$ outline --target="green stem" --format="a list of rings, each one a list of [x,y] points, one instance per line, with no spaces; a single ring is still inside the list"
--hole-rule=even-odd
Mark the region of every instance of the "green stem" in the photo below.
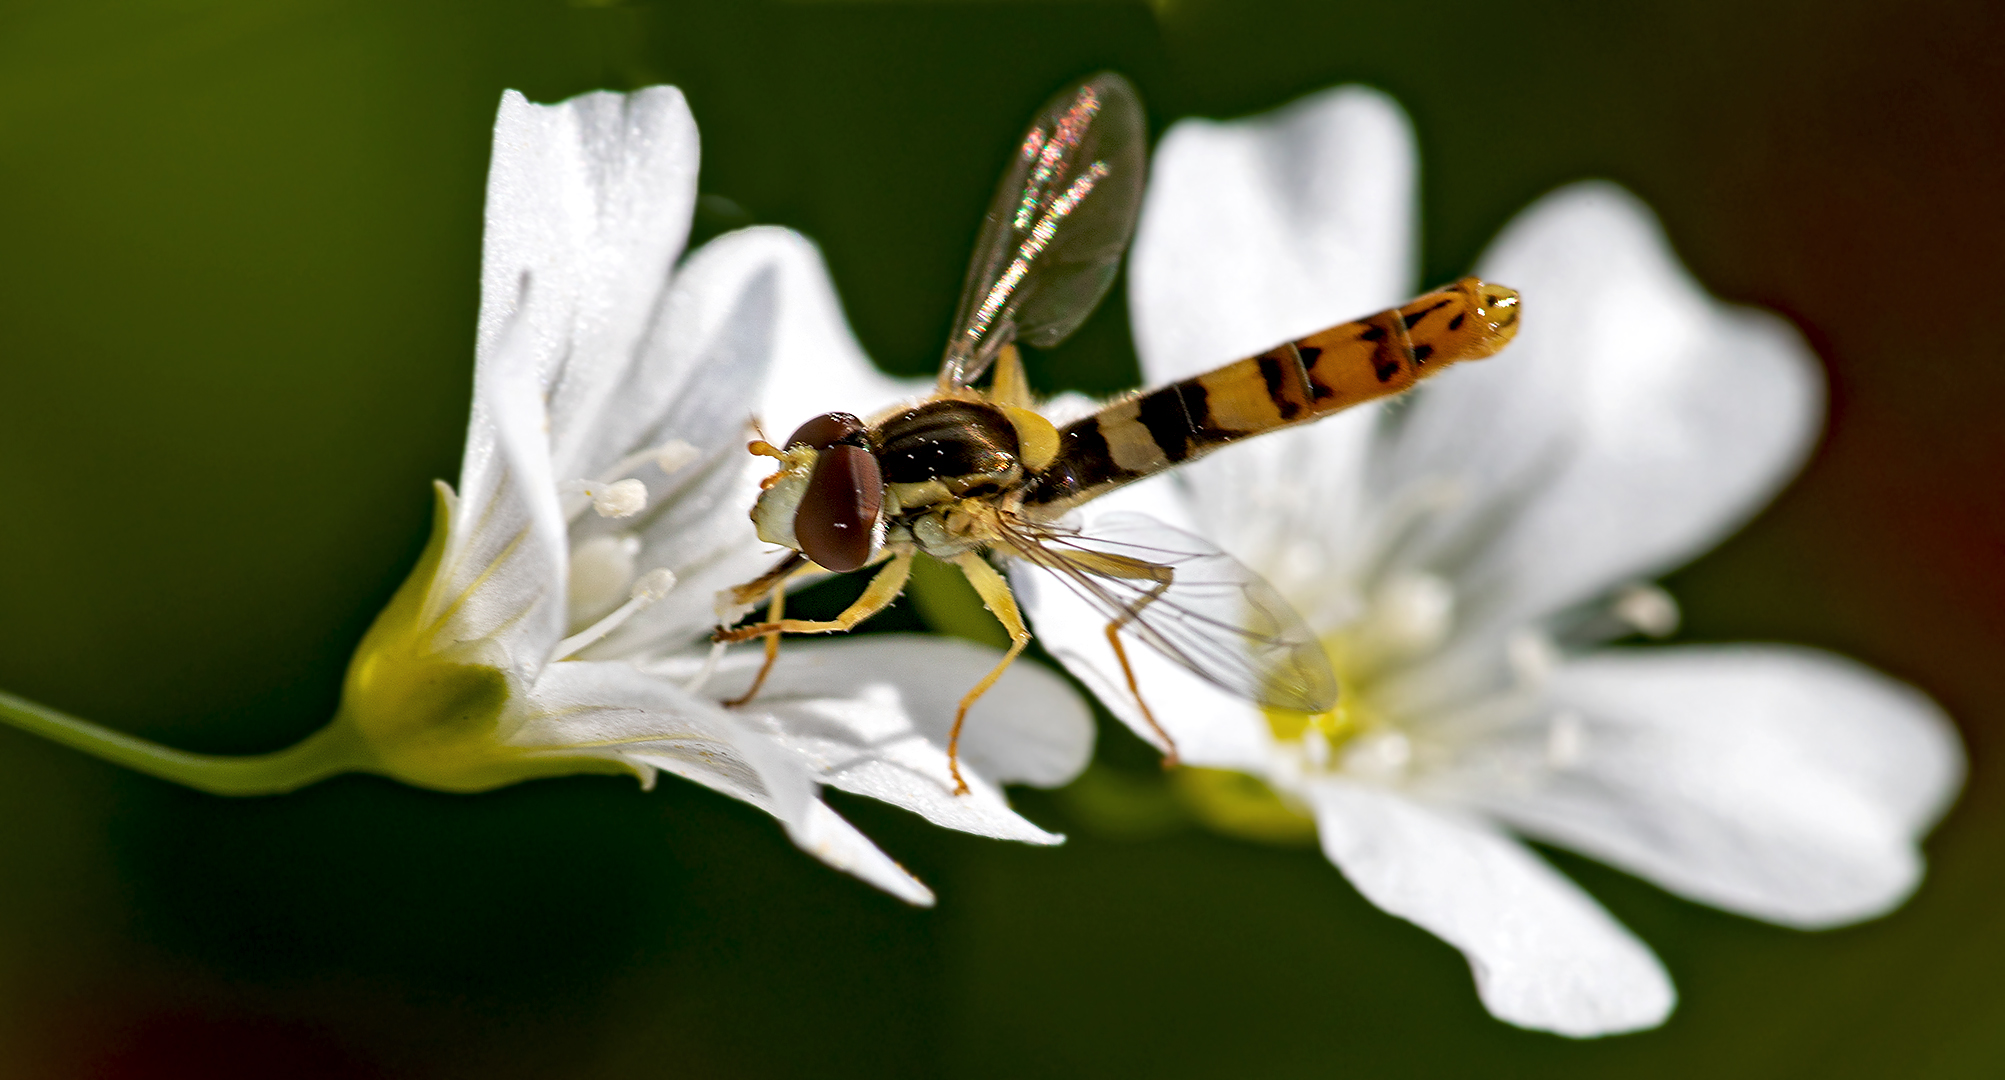
[[[238,756],[189,753],[131,736],[7,693],[0,690],[0,719],[46,738],[141,772],[213,794],[238,796],[282,794],[343,772],[366,769],[371,761],[368,749],[351,725],[339,719],[291,747],[270,754]]]

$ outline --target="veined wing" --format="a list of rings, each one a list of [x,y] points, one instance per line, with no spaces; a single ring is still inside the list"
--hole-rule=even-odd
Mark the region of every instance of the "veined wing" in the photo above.
[[[1076,531],[1012,520],[1004,523],[1005,540],[1016,555],[1059,576],[1087,603],[1142,641],[1194,673],[1238,695],[1267,706],[1310,712],[1331,710],[1337,699],[1336,679],[1323,648],[1289,603],[1258,574],[1204,539],[1138,513],[1120,511],[1097,520],[1089,537]]]
[[[999,183],[974,252],[941,369],[942,387],[963,388],[982,376],[1003,346],[1018,339],[1043,348],[1063,340],[1087,318],[1111,284],[1137,218],[1145,171],[1146,130],[1142,108],[1132,86],[1118,74],[1103,71],[1056,95],[1033,121]]]

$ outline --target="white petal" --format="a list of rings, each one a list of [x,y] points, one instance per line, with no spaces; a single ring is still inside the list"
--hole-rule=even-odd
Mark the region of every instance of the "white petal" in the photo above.
[[[1190,496],[1193,515],[1205,535],[1268,578],[1318,633],[1331,631],[1355,614],[1354,588],[1374,553],[1368,543],[1382,508],[1365,482],[1371,454],[1382,420],[1379,406],[1362,407],[1318,422],[1245,441],[1182,467],[1176,478]]]
[[[1188,764],[1258,771],[1269,761],[1271,740],[1260,708],[1200,678],[1129,634],[1123,637],[1124,650],[1150,713],[1170,736],[1181,759]],[[1104,634],[1108,620],[1076,595],[1063,578],[1019,561],[1008,564],[1011,586],[1039,644],[1090,690],[1113,714],[1144,740],[1167,750],[1147,722]],[[1177,527],[1190,528],[1189,515],[1176,486],[1161,478],[1137,484],[1094,501],[1082,516],[1082,526],[1090,536],[1093,521],[1102,515],[1126,511],[1140,512]]]
[[[1328,780],[1309,789],[1324,852],[1365,897],[1384,910],[1415,923],[1462,951],[1470,962],[1481,999],[1492,1014],[1511,1023],[1579,1038],[1657,1026],[1675,1005],[1675,991],[1656,956],[1592,899],[1519,843],[1479,820],[1417,804],[1386,790]]]
[[[704,633],[715,621],[714,594],[755,577],[779,556],[756,538],[748,514],[772,462],[745,453],[753,422],[774,395],[827,392],[842,400],[825,407],[858,407],[854,395],[866,393],[876,405],[891,398],[891,383],[870,369],[844,323],[820,255],[809,241],[786,229],[757,227],[726,234],[693,253],[676,277],[636,371],[659,372],[634,390],[634,414],[646,420],[619,440],[621,454],[678,441],[696,449],[696,460],[667,475],[650,454],[636,472],[657,496],[642,518],[622,522],[580,517],[572,527],[574,544],[604,532],[630,530],[644,541],[636,570],[667,567],[681,583],[668,597],[631,620],[585,654],[600,659],[677,649]],[[785,439],[792,426],[776,432],[768,422],[768,438]],[[809,370],[822,371],[826,379],[805,378]]]
[[[510,670],[525,683],[533,680],[553,644],[562,636],[565,622],[566,557],[564,533],[544,435],[545,412],[535,369],[535,345],[525,318],[510,323],[477,373],[465,482],[457,497],[449,498],[448,536],[422,609],[427,648],[440,653],[462,645],[479,650],[473,660]],[[531,306],[541,302],[536,284],[525,278],[521,284]],[[476,468],[475,432],[484,446]]]
[[[799,824],[789,826],[789,835],[800,848],[835,868],[851,874],[915,906],[930,907],[935,903],[935,896],[925,885],[886,855],[854,827],[818,799],[809,804],[807,812]]]
[[[786,234],[790,239],[787,249],[773,253],[783,275],[782,293],[787,303],[776,336],[772,372],[759,405],[759,417],[773,442],[785,439],[801,422],[825,412],[843,411],[867,418],[895,402],[931,391],[932,380],[896,380],[875,369],[847,324],[840,301],[818,248],[797,234]]]
[[[648,777],[656,767],[757,806],[779,819],[796,845],[835,868],[854,875],[912,904],[932,905],[933,894],[819,800],[811,771],[799,755],[753,729],[709,699],[690,695],[672,681],[644,674],[626,663],[565,661],[549,665],[528,696],[528,722],[509,739],[513,745],[561,757],[592,756],[622,761]]]
[[[1497,357],[1460,367],[1431,382],[1374,456],[1378,489],[1390,493],[1446,484],[1462,496],[1457,512],[1440,516],[1402,547],[1402,558],[1422,569],[1455,576],[1475,638],[1485,638],[1628,581],[1678,565],[1739,527],[1793,473],[1813,443],[1821,409],[1821,380],[1815,359],[1794,330],[1773,316],[1722,304],[1707,296],[1677,262],[1648,208],[1618,188],[1598,182],[1566,188],[1538,202],[1507,228],[1480,265],[1483,276],[1518,288],[1524,296],[1523,330]]]
[[[1390,98],[1362,87],[1338,87],[1261,116],[1234,122],[1181,120],[1165,134],[1156,153],[1129,265],[1131,322],[1149,383],[1184,377],[1404,300],[1414,273],[1416,152],[1407,119]]]
[[[644,336],[634,344],[635,363],[620,372],[608,372],[611,393],[594,421],[595,453],[576,464],[576,475],[604,480],[616,475],[638,477],[656,496],[676,489],[727,452],[733,466],[746,464],[745,444],[751,436],[750,422],[795,304],[788,292],[802,288],[788,258],[806,241],[782,229],[747,229],[722,236],[693,253],[666,286]],[[664,471],[658,448],[677,444],[667,463],[680,467]]]
[[[1687,897],[1771,921],[1803,927],[1828,926],[1877,915],[1900,903],[1917,884],[1923,865],[1916,844],[1962,784],[1964,757],[1953,727],[1933,704],[1914,690],[1840,657],[1805,649],[1759,646],[1718,646],[1608,651],[1568,663],[1557,671],[1552,689],[1555,707],[1580,718],[1572,761],[1530,788],[1499,788],[1485,802],[1522,830],[1623,867]]]
[[[582,475],[552,456],[552,447],[566,445],[567,421],[587,421],[617,380],[688,227],[696,164],[695,131],[678,91],[661,87],[630,97],[597,93],[553,107],[533,106],[512,92],[502,98],[490,171],[475,389],[454,517],[442,567],[426,604],[429,616],[450,620],[442,636],[457,641],[488,639],[506,663],[528,679],[565,628],[563,542],[554,483]]]
[[[613,412],[599,421],[618,453],[658,446],[675,437],[701,451],[728,441],[742,457],[755,417],[765,424],[769,440],[780,441],[803,416],[768,416],[775,403],[802,398],[833,399],[834,404],[811,403],[814,411],[876,407],[896,396],[903,388],[873,370],[848,328],[820,253],[810,240],[788,229],[761,225],[724,234],[691,254],[677,273],[641,346],[635,369],[617,394]]]
[[[1000,651],[968,642],[911,635],[872,635],[820,642],[789,641],[757,700],[738,711],[751,723],[764,723],[779,743],[801,757],[819,782],[906,808],[941,826],[993,837],[1045,844],[1062,841],[1011,811],[996,784],[1015,781],[1055,787],[1075,777],[1090,757],[1093,734],[1090,712],[1065,683],[1033,661],[1019,661],[971,708],[960,747],[962,771],[972,791],[956,796],[945,752],[957,701],[1002,659]],[[718,693],[734,692],[748,683],[762,657],[756,648],[739,649],[720,666],[712,684]]]
[[[521,727],[507,736],[510,745],[552,756],[587,756],[623,762],[647,778],[658,768],[752,804],[785,820],[799,820],[814,792],[804,769],[769,752],[761,736],[747,731],[713,700],[686,693],[673,682],[647,675],[622,662],[564,661],[548,665],[528,693]]]
[[[483,361],[511,310],[514,284],[525,271],[537,280],[537,309],[530,313],[529,329],[538,344],[537,369],[547,390],[555,474],[561,478],[590,477],[590,464],[605,457],[603,413],[620,408],[623,382],[689,230],[699,157],[695,127],[679,90],[657,86],[628,95],[600,92],[548,106],[534,106],[512,91],[502,98],[489,177],[478,356]]]

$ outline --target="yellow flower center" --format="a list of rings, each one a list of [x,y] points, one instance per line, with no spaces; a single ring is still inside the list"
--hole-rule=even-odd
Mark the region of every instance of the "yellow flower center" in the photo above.
[[[1446,637],[1453,614],[1453,594],[1446,582],[1429,574],[1404,574],[1385,581],[1371,596],[1361,617],[1320,641],[1338,680],[1336,707],[1320,714],[1266,707],[1264,715],[1275,741],[1296,750],[1295,760],[1303,775],[1338,773],[1383,781],[1396,781],[1407,773],[1413,748],[1397,717],[1374,700],[1374,686],[1383,672],[1437,647]],[[1177,792],[1195,818],[1216,831],[1266,843],[1294,843],[1314,839],[1314,822],[1300,800],[1258,778],[1231,771],[1188,768],[1177,771]]]

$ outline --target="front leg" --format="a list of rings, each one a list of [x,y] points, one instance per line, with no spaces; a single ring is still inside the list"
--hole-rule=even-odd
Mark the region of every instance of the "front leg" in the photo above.
[[[910,551],[893,556],[876,575],[859,598],[833,620],[782,619],[715,631],[711,640],[721,642],[740,642],[773,633],[814,633],[847,631],[889,606],[903,590],[908,580],[913,555]]]

